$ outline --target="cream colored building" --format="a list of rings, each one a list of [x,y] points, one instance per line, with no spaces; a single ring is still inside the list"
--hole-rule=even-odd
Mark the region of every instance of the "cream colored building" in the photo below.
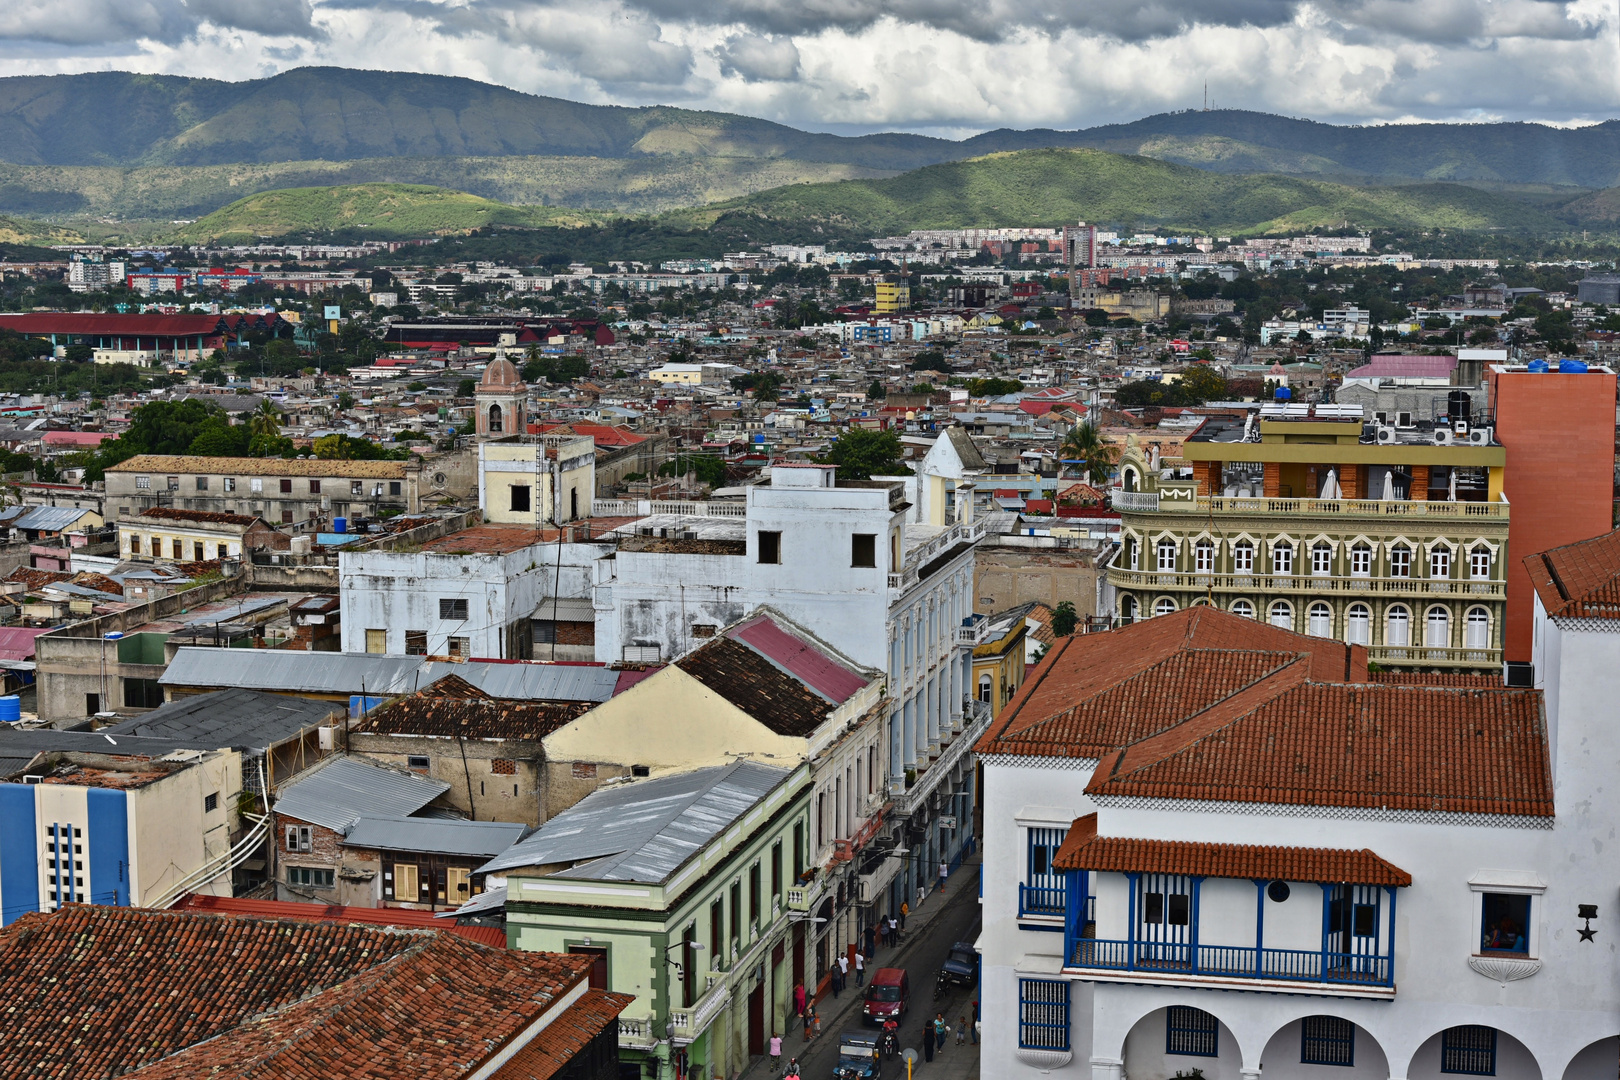
[[[285,550],[290,546],[290,537],[273,529],[258,516],[170,509],[165,507],[152,509],[118,522],[118,548],[123,557],[136,560],[199,561],[242,558],[245,552],[262,549]]]
[[[377,517],[389,512],[417,513],[434,492],[433,481],[423,475],[423,462],[214,457],[185,455],[139,455],[105,470],[107,515],[116,519],[157,507],[260,516],[273,523],[286,524],[333,517]],[[430,475],[451,476],[440,468]]]
[[[570,435],[519,436],[482,442],[478,446],[479,480],[479,504],[488,523],[517,525],[534,528],[576,521],[590,516],[595,490],[595,442],[590,436]]]

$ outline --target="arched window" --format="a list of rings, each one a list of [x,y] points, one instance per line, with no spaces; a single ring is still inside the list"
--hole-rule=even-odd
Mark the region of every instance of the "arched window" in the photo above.
[[[1328,543],[1320,542],[1313,546],[1311,554],[1311,572],[1313,576],[1329,576],[1332,572],[1332,548]]]
[[[1240,617],[1254,619],[1255,611],[1253,604],[1247,600],[1240,599],[1232,602],[1230,609],[1231,613]]]
[[[1270,625],[1287,630],[1293,630],[1293,610],[1291,605],[1285,601],[1276,601],[1270,606],[1269,619]]]
[[[1350,573],[1352,577],[1368,578],[1371,572],[1372,548],[1363,542],[1352,546],[1350,560]]]
[[[1293,554],[1293,547],[1291,543],[1285,541],[1273,542],[1271,549],[1272,571],[1275,576],[1287,576],[1292,574]]]
[[[1176,543],[1167,537],[1159,541],[1157,545],[1157,568],[1159,572],[1174,572],[1176,568]]]
[[[988,703],[992,698],[993,678],[989,672],[981,674],[978,683],[978,696],[980,701]]]
[[[491,433],[503,433],[503,414],[501,406],[497,404],[493,404],[489,407],[488,414],[488,431]]]
[[[1174,613],[1177,609],[1175,601],[1167,597],[1158,600],[1155,605],[1154,616],[1162,616]]]
[[[1346,635],[1345,639],[1349,644],[1369,645],[1371,637],[1370,624],[1370,610],[1367,605],[1358,603],[1351,606],[1347,612]]]
[[[1327,603],[1319,601],[1311,604],[1308,610],[1307,632],[1310,636],[1323,637],[1331,637],[1332,631],[1332,614],[1331,609]]]
[[[1472,649],[1484,649],[1490,647],[1490,618],[1488,610],[1481,607],[1473,607],[1467,612],[1465,626],[1465,647]]]
[[[1443,648],[1450,647],[1449,612],[1445,607],[1435,606],[1427,610],[1425,624],[1425,646],[1431,648]]]
[[[1475,580],[1484,580],[1490,578],[1491,564],[1491,553],[1488,547],[1481,545],[1472,549],[1469,554],[1470,577]]]
[[[1254,546],[1249,540],[1237,541],[1233,546],[1233,564],[1234,572],[1243,574],[1252,573],[1254,566]]]
[[[1126,467],[1122,472],[1122,487],[1125,492],[1136,492],[1138,489],[1138,474],[1134,467]]]
[[[1429,577],[1435,579],[1450,578],[1452,553],[1450,549],[1437,544],[1431,547],[1429,558]]]
[[[1138,605],[1135,597],[1128,594],[1122,597],[1120,604],[1121,623],[1126,624],[1134,623],[1137,619]]]
[[[1394,647],[1407,647],[1410,643],[1410,613],[1404,605],[1394,605],[1388,609],[1386,617],[1386,627],[1385,644]]]
[[[1195,570],[1199,573],[1213,573],[1215,560],[1215,546],[1210,540],[1199,540],[1195,547]]]

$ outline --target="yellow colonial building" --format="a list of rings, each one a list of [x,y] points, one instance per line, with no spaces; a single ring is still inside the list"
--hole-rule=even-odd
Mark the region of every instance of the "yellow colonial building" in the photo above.
[[[1375,664],[1437,670],[1497,670],[1502,660],[1509,506],[1501,491],[1505,452],[1489,428],[1443,418],[1406,428],[1363,422],[1359,406],[1277,404],[1254,413],[1211,416],[1182,446],[1183,465],[1167,469],[1133,444],[1122,455],[1114,508],[1121,512],[1121,544],[1107,570],[1105,590],[1117,618],[1128,623],[1203,602],[1290,630],[1366,646]]]

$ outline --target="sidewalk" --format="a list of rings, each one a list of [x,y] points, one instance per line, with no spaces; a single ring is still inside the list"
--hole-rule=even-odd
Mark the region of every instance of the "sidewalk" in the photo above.
[[[948,902],[968,889],[977,897],[981,856],[977,851],[965,858],[949,878],[943,899],[936,888],[931,889],[921,904],[913,907],[907,918],[903,942],[896,948],[882,949],[867,961],[867,972],[883,967],[907,967],[907,959],[923,941]],[[783,1037],[782,1062],[795,1057],[803,1064],[809,1048],[817,1053],[828,1051],[836,1058],[836,1035],[849,1025],[862,1004],[865,987],[856,985],[853,970],[843,992],[835,999],[829,988],[813,1000],[821,1019],[821,1038],[807,1041],[797,1023]],[[978,1047],[970,1043],[960,1047],[952,1045],[929,1065],[930,1076],[945,1080],[978,1077]],[[911,989],[913,1018],[921,1016],[930,1006],[933,984],[913,977]],[[771,1080],[769,1055],[756,1058],[738,1076],[738,1080]],[[804,1080],[823,1080],[819,1071],[813,1079],[807,1070]],[[890,1063],[884,1071],[887,1076],[896,1063]],[[898,1062],[900,1075],[904,1075],[904,1062]]]

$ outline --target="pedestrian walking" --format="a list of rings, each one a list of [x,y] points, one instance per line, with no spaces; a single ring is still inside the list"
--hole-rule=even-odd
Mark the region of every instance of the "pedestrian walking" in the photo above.
[[[778,1070],[781,1064],[782,1039],[779,1033],[773,1033],[769,1045],[769,1051],[771,1062],[771,1071],[774,1075]]]
[[[875,955],[876,935],[876,927],[870,923],[865,929],[864,940],[865,947],[862,951],[867,955]]]
[[[900,908],[899,921],[899,925],[900,929],[904,930],[906,924],[906,920],[910,910],[909,905],[903,901]]]
[[[938,869],[938,889],[942,894],[944,890],[948,873],[948,867],[946,861],[940,861]]]
[[[972,1019],[972,1029],[970,1033],[973,1044],[977,1045],[979,1041],[979,1004],[977,999],[973,999],[970,1006],[970,1015]]]
[[[841,976],[846,980],[850,967],[850,959],[846,952],[838,957],[838,963]]]
[[[955,1038],[956,1045],[960,1046],[963,1045],[968,1033],[968,1022],[965,1016],[959,1016]]]
[[[854,966],[856,974],[856,980],[857,986],[864,986],[864,979],[865,955],[861,952],[857,950],[854,957]]]
[[[829,975],[830,986],[834,998],[837,999],[842,988],[841,981],[841,975],[838,966],[834,965]]]
[[[930,1026],[937,1049],[942,1052],[946,1045],[946,1038],[949,1030],[942,1013],[937,1013]]]
[[[923,1046],[925,1061],[930,1062],[933,1060],[934,1052],[934,1040],[933,1029],[931,1025],[925,1023],[923,1034]]]
[[[898,946],[899,940],[899,923],[897,918],[892,913],[888,920],[888,931],[889,943],[891,947]]]

